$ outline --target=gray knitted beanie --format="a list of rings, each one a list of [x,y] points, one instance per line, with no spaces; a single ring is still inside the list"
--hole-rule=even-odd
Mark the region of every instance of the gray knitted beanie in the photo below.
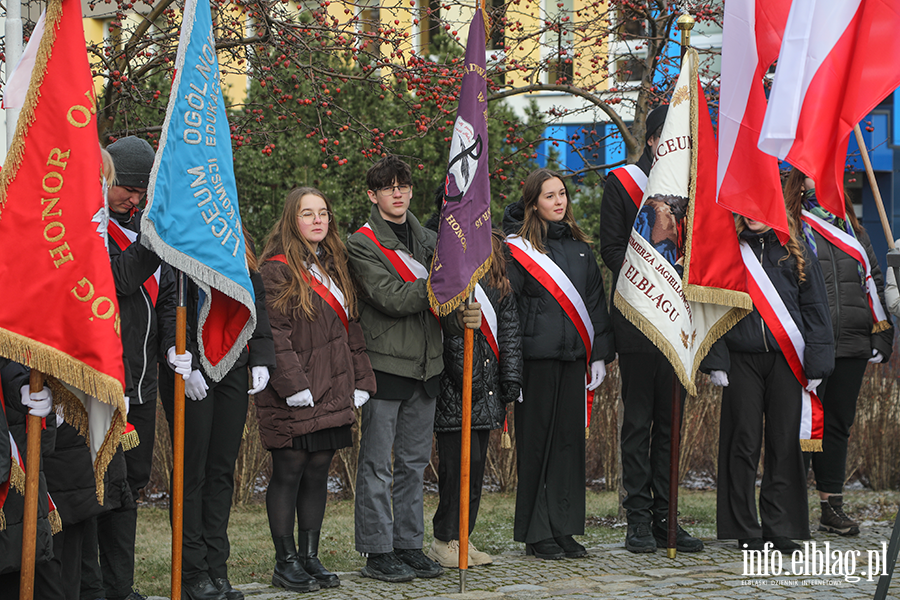
[[[116,184],[124,187],[147,188],[149,184],[149,177],[154,161],[155,153],[148,142],[135,136],[128,136],[118,140],[106,148],[112,157],[116,172]]]

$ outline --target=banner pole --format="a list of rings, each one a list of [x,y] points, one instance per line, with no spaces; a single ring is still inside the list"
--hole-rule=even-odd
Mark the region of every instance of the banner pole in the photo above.
[[[171,505],[172,509],[172,545],[171,598],[177,599],[181,598],[182,568],[183,504],[184,456],[185,407],[185,379],[176,372],[174,388],[173,462]],[[183,354],[186,350],[186,320],[187,316],[186,303],[185,274],[178,270],[177,277],[176,339],[176,354]]]
[[[471,445],[471,424],[474,336],[474,330],[466,327],[464,333],[464,352],[462,398],[461,445],[459,519],[459,544],[458,563],[460,576],[459,585],[460,593],[466,593],[466,581],[468,558],[469,514],[470,489]],[[474,301],[474,290],[467,301],[467,305]]]
[[[880,192],[868,154],[864,139],[858,124],[854,125],[854,133],[859,147],[869,183],[873,193],[883,229],[884,233],[886,237],[889,250],[894,249],[894,238],[891,229],[884,207]]]
[[[681,397],[677,376],[673,372],[672,395],[671,406],[672,404],[670,439],[670,469],[669,498],[667,520],[667,557],[674,560],[677,555],[677,519],[680,443],[681,415]],[[689,14],[682,14],[677,20],[677,27],[681,32],[681,54],[682,62],[690,44],[690,32],[694,25],[695,19]]]
[[[39,489],[39,481],[41,469],[41,448],[42,418],[28,413],[26,421],[27,444],[26,451],[26,476],[22,536],[22,544],[19,599],[24,600],[32,600],[34,591],[37,516]],[[43,390],[43,373],[32,368],[30,375],[30,391],[35,393]]]

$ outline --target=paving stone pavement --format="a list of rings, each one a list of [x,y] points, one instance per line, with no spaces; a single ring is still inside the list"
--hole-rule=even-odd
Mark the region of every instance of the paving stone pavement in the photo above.
[[[557,599],[565,600],[626,598],[630,600],[653,598],[717,600],[726,599],[829,599],[844,600],[873,598],[878,578],[868,579],[870,552],[874,566],[874,555],[882,553],[891,531],[891,523],[866,525],[858,537],[847,538],[815,532],[808,548],[809,568],[805,559],[793,564],[789,557],[782,557],[783,572],[777,576],[772,573],[778,561],[775,554],[770,555],[768,575],[760,568],[751,573],[734,541],[705,540],[706,550],[696,554],[679,553],[675,559],[668,559],[664,549],[652,554],[633,554],[625,550],[622,543],[600,545],[589,549],[589,556],[583,559],[546,561],[512,552],[497,556],[493,565],[467,569],[467,593],[459,593],[459,571],[450,568],[439,578],[392,584],[361,577],[358,572],[340,574],[342,584],[339,588],[304,594],[289,592],[261,583],[238,585],[248,600],[296,600],[300,597],[319,600],[357,599],[362,600],[519,600]],[[812,541],[821,557],[827,557],[829,571],[815,573]],[[888,598],[900,598],[900,576],[894,578]]]

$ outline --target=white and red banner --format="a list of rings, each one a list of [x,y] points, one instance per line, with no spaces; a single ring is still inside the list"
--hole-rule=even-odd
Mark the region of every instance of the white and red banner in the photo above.
[[[617,284],[614,302],[623,314],[666,355],[688,392],[696,393],[694,381],[699,365],[715,341],[750,311],[751,305],[740,265],[740,255],[731,212],[715,204],[715,140],[697,72],[697,54],[691,49],[685,56],[680,76],[674,90],[642,204],[637,215]]]
[[[722,40],[720,97],[718,127],[719,146],[717,182],[718,201],[722,206],[773,227],[783,242],[788,236],[788,225],[784,205],[777,160],[757,147],[767,105],[764,87],[764,78],[770,66],[777,57],[791,4],[790,0],[730,0],[725,3]]]
[[[748,244],[741,242],[741,255],[746,268],[748,287],[753,302],[769,329],[773,334],[793,373],[803,388],[802,397],[801,425],[799,434],[803,451],[821,451],[824,422],[824,415],[821,401],[815,393],[806,390],[809,381],[804,371],[805,341],[798,327],[764,269]]]
[[[636,165],[626,165],[626,166],[615,169],[608,174],[611,175],[615,174],[618,179],[625,189],[629,196],[639,209],[647,186],[648,176]]]
[[[882,100],[900,85],[900,69],[896,65],[900,50],[900,5],[894,0],[793,0],[785,29],[772,89],[758,147],[771,155],[786,160],[815,180],[818,200],[822,207],[840,217],[844,216],[843,178],[849,137],[854,126]],[[723,60],[723,81],[726,67]]]
[[[480,284],[476,284],[474,291],[475,299],[481,306],[482,318],[482,322],[480,330],[485,337],[498,362],[500,358],[500,352],[498,342],[498,323],[496,314],[492,305],[484,290]]]

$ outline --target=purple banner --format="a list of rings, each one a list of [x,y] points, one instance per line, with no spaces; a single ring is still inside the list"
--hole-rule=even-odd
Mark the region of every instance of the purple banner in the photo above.
[[[488,164],[487,97],[485,59],[485,24],[483,10],[477,9],[470,25],[457,116],[453,130],[436,251],[431,266],[428,284],[430,302],[436,313],[443,315],[448,314],[467,298],[477,282],[490,266],[491,240],[490,191]]]

